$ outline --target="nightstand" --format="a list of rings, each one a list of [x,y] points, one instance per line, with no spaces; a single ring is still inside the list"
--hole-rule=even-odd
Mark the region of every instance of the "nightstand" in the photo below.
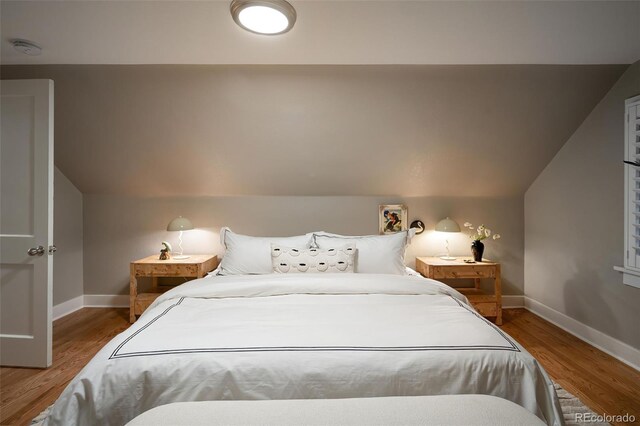
[[[416,270],[425,277],[438,280],[445,279],[474,279],[474,287],[468,288],[454,288],[468,298],[470,302],[479,313],[486,317],[495,317],[495,324],[502,325],[501,276],[501,269],[500,264],[486,260],[475,263],[465,263],[462,258],[451,261],[443,260],[437,257],[416,257]],[[494,279],[494,294],[484,294],[480,288],[480,278],[490,278]]]
[[[175,277],[202,278],[209,272],[215,269],[219,263],[216,255],[191,255],[189,258],[181,260],[172,259],[166,260],[159,260],[159,255],[153,255],[130,263],[130,323],[136,322],[136,315],[141,315],[156,298],[162,294],[158,286],[158,277]],[[151,292],[138,294],[138,286],[137,279],[140,277],[152,277],[152,287]]]

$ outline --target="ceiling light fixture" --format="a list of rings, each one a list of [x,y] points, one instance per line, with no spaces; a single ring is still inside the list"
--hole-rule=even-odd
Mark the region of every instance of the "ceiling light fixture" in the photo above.
[[[294,26],[297,15],[295,10],[291,4],[284,0],[233,0],[230,7],[230,11],[234,20],[238,25],[246,30],[257,34],[266,35],[276,35],[286,33]]]
[[[14,48],[16,50],[21,53],[31,56],[36,56],[40,55],[42,50],[40,46],[28,40],[22,39],[11,39],[10,42]]]

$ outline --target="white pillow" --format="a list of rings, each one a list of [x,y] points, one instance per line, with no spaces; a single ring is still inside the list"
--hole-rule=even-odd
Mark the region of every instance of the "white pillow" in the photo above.
[[[321,249],[329,248],[344,244],[356,244],[357,248],[357,252],[355,268],[356,273],[386,274],[405,275],[406,273],[404,262],[405,249],[408,241],[408,231],[403,231],[398,233],[389,235],[353,236],[342,236],[324,233],[320,234],[314,234],[314,245]]]
[[[349,236],[345,235],[332,233],[324,231],[314,231],[313,233],[315,237],[320,235],[325,236],[330,236],[348,238],[353,238],[353,239],[365,237],[376,237],[380,235],[353,236]],[[406,245],[410,245],[413,238],[416,234],[417,230],[416,228],[411,228],[402,232],[406,232],[407,241]],[[315,244],[315,238],[312,244],[316,245]],[[389,235],[388,233],[384,235]]]
[[[292,248],[281,246],[276,244],[272,244],[271,258],[274,273],[353,273],[354,269],[356,250],[355,244],[346,244],[340,247],[324,249],[315,248],[303,249]]]
[[[301,249],[309,248],[313,238],[313,234],[309,234],[291,237],[255,237],[233,233],[230,229],[225,227],[221,229],[220,235],[222,243],[226,250],[219,267],[221,275],[272,274],[271,251],[271,244],[273,243]]]

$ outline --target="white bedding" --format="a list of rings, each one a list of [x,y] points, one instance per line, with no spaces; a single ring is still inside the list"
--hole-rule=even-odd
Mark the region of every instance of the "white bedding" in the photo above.
[[[414,276],[351,274],[271,275],[210,277],[189,282],[164,294],[127,330],[108,343],[68,386],[55,404],[47,424],[122,425],[144,411],[171,402],[210,400],[340,398],[386,396],[456,394],[482,394],[498,396],[519,404],[551,425],[562,425],[562,416],[553,385],[537,362],[508,336],[472,310],[463,296],[441,283]]]

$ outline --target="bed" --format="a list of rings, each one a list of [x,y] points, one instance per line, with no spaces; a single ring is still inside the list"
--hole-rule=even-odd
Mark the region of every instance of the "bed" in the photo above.
[[[168,403],[221,400],[259,400],[326,399],[440,395],[479,394],[497,396],[520,405],[549,425],[562,425],[562,415],[553,385],[538,362],[509,336],[474,311],[463,295],[441,283],[410,273],[397,274],[381,273],[241,274],[217,275],[188,282],[161,295],[131,327],[108,343],[69,384],[55,404],[47,421],[47,425],[123,425],[145,411]],[[272,265],[291,264],[280,259]],[[274,252],[280,254],[280,247],[272,246]]]

